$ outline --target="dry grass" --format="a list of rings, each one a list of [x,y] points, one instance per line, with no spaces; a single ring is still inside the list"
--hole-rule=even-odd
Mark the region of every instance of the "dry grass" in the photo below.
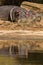
[[[20,23],[21,24],[17,23],[8,21],[1,21],[0,19],[0,30],[35,30],[33,31],[38,30],[43,30],[43,19],[38,25],[31,23],[29,24],[31,25]]]

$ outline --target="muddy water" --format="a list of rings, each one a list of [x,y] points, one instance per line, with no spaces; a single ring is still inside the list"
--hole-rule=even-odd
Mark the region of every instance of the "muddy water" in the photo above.
[[[25,58],[21,57],[21,58],[14,55],[15,54],[10,55],[8,49],[9,48],[2,48],[4,49],[0,49],[0,65],[43,65],[43,53],[28,53],[28,58],[27,58],[23,57]]]
[[[35,54],[30,53],[27,59],[25,58],[19,58],[12,56],[4,55],[0,54],[0,65],[43,65],[43,54],[39,54],[33,53]]]

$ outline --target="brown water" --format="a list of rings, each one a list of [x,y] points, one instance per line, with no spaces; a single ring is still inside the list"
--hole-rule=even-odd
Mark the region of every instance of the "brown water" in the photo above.
[[[21,57],[21,58],[16,56],[16,58],[14,54],[15,53],[12,53],[12,55],[9,54],[9,48],[4,48],[0,49],[0,65],[43,65],[43,53],[28,53],[28,58],[26,58],[24,57],[25,58]],[[12,49],[12,52],[14,51]]]
[[[25,58],[17,58],[16,56],[16,58],[13,56],[1,55],[0,56],[0,65],[43,65],[43,54],[39,54],[33,53],[35,54],[29,54],[28,58],[27,59]]]

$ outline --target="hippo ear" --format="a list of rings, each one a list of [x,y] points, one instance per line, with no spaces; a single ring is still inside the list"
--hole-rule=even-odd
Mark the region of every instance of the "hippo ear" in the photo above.
[[[13,7],[10,11],[10,20],[13,22],[17,21],[16,20],[15,16],[14,18],[14,13],[15,7]]]

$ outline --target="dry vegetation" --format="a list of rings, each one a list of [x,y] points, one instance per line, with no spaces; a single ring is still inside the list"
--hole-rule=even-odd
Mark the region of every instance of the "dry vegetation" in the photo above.
[[[43,20],[39,23],[37,23],[37,25],[34,23],[30,23],[30,25],[22,23],[19,23],[7,21],[1,21],[0,19],[0,30],[34,30],[32,31],[39,30],[43,30]]]

